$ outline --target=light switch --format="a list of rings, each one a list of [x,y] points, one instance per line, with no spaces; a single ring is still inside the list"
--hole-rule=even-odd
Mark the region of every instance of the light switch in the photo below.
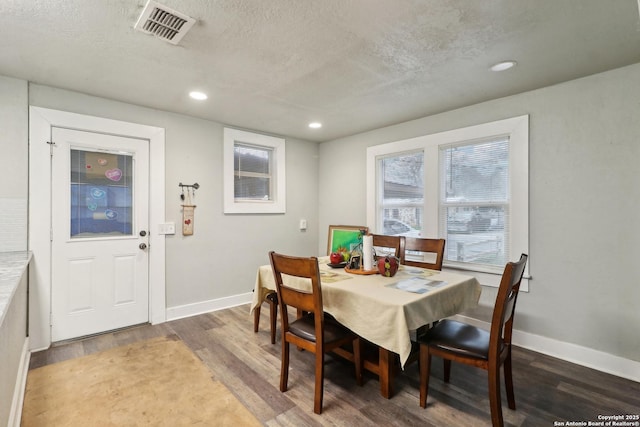
[[[175,223],[173,222],[166,222],[168,223],[163,223],[159,224],[158,229],[158,234],[163,235],[171,235],[175,234]]]
[[[305,219],[301,219],[299,225],[299,229],[302,230],[306,230],[307,228],[307,220]]]

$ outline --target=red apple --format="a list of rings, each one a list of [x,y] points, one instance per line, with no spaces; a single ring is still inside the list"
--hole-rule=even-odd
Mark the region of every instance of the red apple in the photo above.
[[[330,255],[330,262],[333,264],[340,264],[342,261],[343,263],[343,257],[341,253],[337,252],[332,252]]]

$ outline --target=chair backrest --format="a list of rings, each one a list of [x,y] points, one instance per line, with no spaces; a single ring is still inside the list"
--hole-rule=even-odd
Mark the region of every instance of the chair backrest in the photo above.
[[[316,334],[323,325],[324,318],[320,276],[317,257],[296,257],[284,255],[271,251],[269,254],[271,266],[273,271],[278,299],[281,309],[281,315],[283,332],[289,331],[289,323],[287,306],[294,307],[302,311],[314,313],[316,326]],[[301,289],[287,285],[283,280],[283,275],[292,276],[310,280],[310,289]]]
[[[497,295],[492,318],[490,337],[490,345],[489,360],[495,360],[500,352],[500,344],[501,339],[507,345],[511,345],[512,330],[516,303],[520,285],[528,257],[526,254],[522,254],[519,261],[507,263],[504,270]]]
[[[384,248],[391,249],[396,257],[400,260],[400,263],[404,263],[405,245],[405,236],[392,236],[376,234],[372,234],[372,239],[374,250],[377,246],[377,248]],[[376,251],[376,255],[380,256],[381,255],[380,251]],[[385,252],[386,254],[390,252]]]
[[[414,266],[435,270],[441,270],[443,262],[446,239],[433,239],[425,238],[405,237],[405,249],[404,264]],[[435,262],[417,261],[413,261],[407,258],[407,251],[421,252],[421,255],[428,254],[435,254]]]

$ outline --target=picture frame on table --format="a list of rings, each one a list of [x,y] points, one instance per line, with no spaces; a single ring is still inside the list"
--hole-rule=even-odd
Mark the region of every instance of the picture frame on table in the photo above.
[[[368,227],[364,226],[334,225],[330,225],[328,237],[327,253],[346,251],[350,253],[355,247],[362,244],[363,238],[364,235],[368,234]]]
[[[347,267],[352,270],[359,270],[361,266],[361,256],[357,255],[358,256],[351,256],[351,257],[348,263]]]

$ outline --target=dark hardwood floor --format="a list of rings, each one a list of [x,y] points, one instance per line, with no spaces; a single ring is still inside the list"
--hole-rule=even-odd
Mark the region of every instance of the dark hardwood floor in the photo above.
[[[265,426],[311,426],[322,425],[355,426],[390,425],[401,426],[490,426],[486,371],[454,364],[450,384],[442,382],[442,362],[434,358],[427,409],[420,408],[418,401],[418,366],[414,363],[399,373],[395,381],[395,395],[389,400],[380,397],[378,379],[367,372],[363,388],[356,385],[352,365],[339,358],[327,357],[323,414],[313,414],[313,355],[292,348],[289,379],[289,390],[285,393],[279,392],[280,338],[275,345],[270,344],[268,328],[268,310],[263,310],[260,333],[254,334],[248,305],[152,326],[144,325],[55,346],[48,350],[32,354],[30,369],[159,336],[176,335],[211,369],[214,378],[224,383]],[[640,415],[640,383],[613,376],[520,348],[514,348],[513,372],[517,411],[508,410],[503,389],[503,412],[506,425],[519,426],[554,426],[556,422],[596,422],[599,415]]]

